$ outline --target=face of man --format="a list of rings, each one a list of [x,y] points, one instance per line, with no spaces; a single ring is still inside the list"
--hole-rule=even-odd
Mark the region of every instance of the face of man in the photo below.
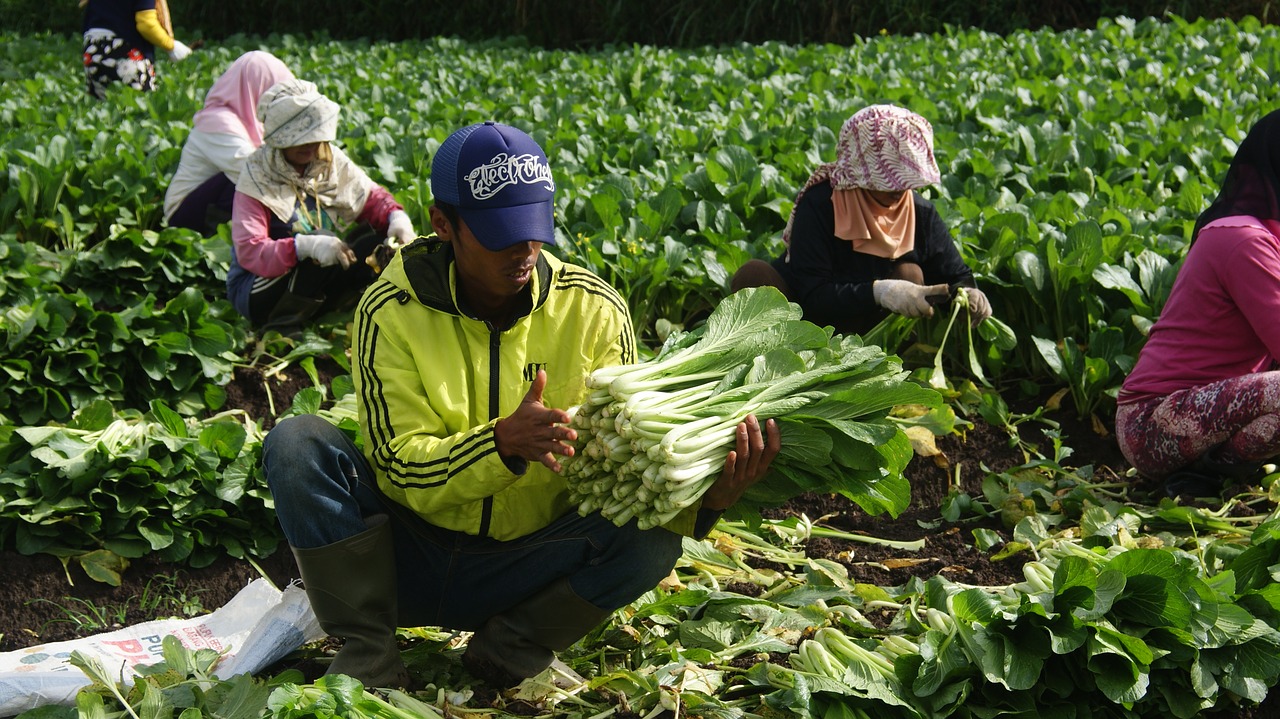
[[[430,212],[433,228],[439,238],[453,244],[458,291],[467,304],[483,319],[500,322],[505,320],[507,314],[531,279],[543,243],[533,241],[517,243],[499,251],[488,250],[477,239],[463,219],[458,218],[456,226],[437,207],[432,207]]]

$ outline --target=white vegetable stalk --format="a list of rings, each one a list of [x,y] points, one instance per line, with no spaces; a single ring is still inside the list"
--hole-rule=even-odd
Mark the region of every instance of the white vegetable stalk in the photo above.
[[[643,529],[662,525],[696,502],[717,478],[735,439],[736,427],[746,414],[698,416],[715,402],[717,381],[706,381],[709,373],[661,380],[634,380],[653,368],[641,365],[630,374],[610,371],[608,386],[622,388],[617,395],[610,388],[609,399],[596,395],[594,408],[584,404],[575,414],[572,425],[580,433],[576,456],[567,462],[565,475],[570,483],[573,500],[588,511],[598,510],[620,526],[636,516]],[[664,384],[669,390],[654,389]]]
[[[728,296],[698,331],[672,334],[653,362],[599,368],[589,376],[587,400],[572,410],[570,426],[578,432],[574,455],[561,462],[571,500],[583,515],[597,511],[620,526],[634,518],[642,529],[662,526],[693,507],[720,475],[727,457],[735,448],[737,426],[752,414],[760,421],[777,418],[783,428],[782,449],[772,468],[787,468],[788,491],[834,488],[854,476],[881,478],[880,467],[864,463],[867,450],[849,445],[878,445],[885,440],[884,427],[871,428],[895,403],[937,403],[937,394],[906,382],[899,362],[891,361],[881,348],[864,345],[858,337],[841,337],[800,318],[800,310],[773,288],[752,288]],[[802,440],[788,446],[785,421],[793,412],[807,428],[795,431]],[[841,457],[856,463],[852,466],[839,466]]]

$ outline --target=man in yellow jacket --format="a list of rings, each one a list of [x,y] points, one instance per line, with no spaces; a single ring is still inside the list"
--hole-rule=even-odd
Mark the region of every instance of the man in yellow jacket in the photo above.
[[[465,127],[448,138],[433,157],[431,222],[436,237],[422,238],[402,250],[365,293],[356,312],[353,340],[353,369],[364,452],[327,421],[310,415],[283,420],[266,438],[263,462],[281,522],[322,628],[347,640],[329,669],[380,687],[408,681],[395,638],[396,626],[439,626],[474,632],[462,660],[469,671],[487,682],[505,687],[544,670],[555,655],[668,575],[681,552],[681,533],[704,535],[719,516],[766,472],[780,445],[776,423],[747,418],[718,481],[679,525],[648,530],[616,525],[594,512],[583,518],[570,503],[558,459],[572,453],[568,410],[586,398],[586,378],[597,368],[636,361],[635,337],[627,304],[617,291],[591,272],[542,251],[554,243],[554,182],[544,151],[531,137],[514,127],[488,122]]]

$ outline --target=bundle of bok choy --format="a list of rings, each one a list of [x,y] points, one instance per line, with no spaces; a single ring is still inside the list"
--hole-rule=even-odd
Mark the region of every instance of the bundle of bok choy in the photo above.
[[[899,360],[853,335],[841,336],[801,318],[801,310],[772,287],[744,289],[726,298],[697,330],[672,334],[652,361],[599,369],[589,377],[590,395],[573,412],[572,426],[578,433],[574,455],[562,462],[572,501],[583,515],[597,510],[620,526],[635,517],[642,528],[664,525],[695,504],[721,473],[727,455],[735,447],[736,427],[749,414],[779,422],[782,448],[765,479],[754,485],[728,515],[747,518],[805,492],[840,493],[871,513],[900,514],[909,501],[909,486],[902,473],[912,453],[910,442],[898,426],[886,418],[890,410],[899,405],[937,406],[942,400],[937,392],[908,380]]]

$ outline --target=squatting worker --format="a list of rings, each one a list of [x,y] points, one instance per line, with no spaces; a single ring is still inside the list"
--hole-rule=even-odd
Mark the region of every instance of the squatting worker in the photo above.
[[[87,92],[96,100],[105,100],[110,87],[118,83],[139,91],[150,92],[156,90],[155,51],[157,47],[167,51],[171,60],[178,63],[191,55],[191,48],[175,38],[165,0],[80,0],[78,4],[83,10],[83,51],[82,56]]]
[[[293,73],[280,59],[265,51],[253,50],[240,55],[214,82],[206,95],[202,108],[194,115],[193,126],[184,143],[179,161],[165,193],[164,213],[167,226],[189,228],[210,237],[216,235],[218,225],[230,221],[236,183],[246,159],[263,143],[264,123],[258,116],[258,103],[263,94],[278,83],[294,79]]]
[[[296,334],[324,312],[349,309],[376,275],[366,261],[380,246],[397,247],[417,237],[410,218],[388,189],[375,182],[335,144],[341,107],[320,93],[314,83],[294,78],[271,85],[258,100],[257,115],[263,124],[263,142],[243,163],[233,194],[231,217],[232,261],[226,277],[227,296],[237,311],[259,330],[275,329],[282,334]]]
[[[433,158],[430,218],[435,235],[407,245],[366,291],[356,311],[352,352],[363,452],[328,421],[311,415],[283,420],[266,437],[263,462],[280,520],[322,628],[347,640],[329,669],[380,687],[406,681],[395,638],[396,626],[438,626],[474,632],[462,660],[469,672],[494,685],[511,685],[548,667],[555,651],[566,648],[668,575],[681,552],[681,533],[701,534],[766,471],[780,448],[779,431],[771,419],[763,429],[753,416],[739,426],[736,449],[698,509],[678,517],[671,527],[640,531],[633,522],[619,528],[596,513],[583,517],[568,502],[559,459],[572,453],[568,409],[585,400],[587,376],[597,368],[636,361],[634,332],[625,299],[596,275],[544,252],[543,244],[554,244],[552,175],[543,149],[520,129],[487,121],[452,133]]]
[[[1163,482],[1170,495],[1217,496],[1233,478],[1248,479],[1260,476],[1260,465],[1280,454],[1280,326],[1275,319],[1280,316],[1280,111],[1273,111],[1254,124],[1234,155],[1217,198],[1197,219],[1188,251],[1165,304],[1117,398],[1116,433],[1121,450],[1139,474]]]
[[[933,126],[922,116],[894,105],[871,105],[856,112],[841,126],[835,162],[819,165],[800,192],[782,237],[788,250],[774,261],[750,260],[733,277],[731,290],[764,285],[775,286],[802,308],[805,319],[843,333],[865,334],[891,312],[911,317],[932,317],[934,303],[947,302],[951,285],[969,287],[970,319],[975,325],[990,316],[991,308],[933,204],[914,191],[938,182],[940,175],[933,152]]]

